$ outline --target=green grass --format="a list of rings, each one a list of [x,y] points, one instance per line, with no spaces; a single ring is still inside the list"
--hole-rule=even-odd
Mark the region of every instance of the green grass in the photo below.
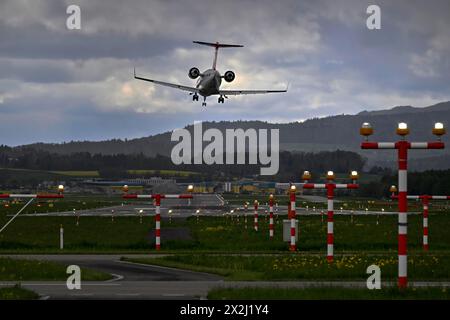
[[[365,281],[367,277],[366,268],[374,263],[381,268],[382,280],[395,280],[397,276],[397,257],[393,255],[376,256],[359,254],[347,256],[336,256],[333,263],[328,263],[324,255],[289,254],[279,255],[264,255],[258,256],[189,254],[191,255],[177,255],[155,258],[135,258],[126,260],[137,262],[218,274],[223,276],[228,280],[358,280]],[[445,280],[450,279],[450,255],[415,254],[408,258],[408,274],[411,279],[418,280]]]
[[[49,280],[53,281],[60,280],[66,280],[68,276],[66,270],[68,265],[53,262],[23,259],[0,258],[0,281],[20,281],[43,280]],[[111,275],[93,270],[89,269],[83,268],[81,270],[81,279],[85,281],[101,281],[111,279]]]
[[[85,253],[102,252],[145,253],[154,252],[154,239],[150,234],[154,228],[154,217],[145,216],[141,225],[138,217],[115,217],[114,222],[108,217],[81,217],[77,227],[75,216],[57,217],[43,217],[19,216],[0,236],[0,252],[6,253],[19,252],[60,252]],[[282,221],[284,217],[279,217],[275,227],[275,237],[271,241],[268,236],[268,224],[265,218],[260,215],[259,232],[255,232],[252,227],[253,215],[249,214],[246,229],[244,227],[244,219],[241,215],[240,220],[221,217],[201,217],[198,224],[195,217],[185,219],[174,219],[171,225],[166,218],[162,222],[162,253],[178,252],[217,253],[247,252],[254,253],[287,253],[288,244],[282,241]],[[337,216],[335,218],[335,254],[350,252],[395,254],[397,250],[397,216],[382,216],[377,226],[375,216],[355,216],[352,224],[349,216]],[[326,222],[321,222],[320,216],[300,216],[298,250],[302,252],[325,254],[326,246]],[[450,234],[450,214],[431,214],[429,219],[430,231],[430,253],[449,252]],[[408,250],[412,253],[422,253],[422,216],[412,214],[408,219]],[[190,240],[170,240],[165,237],[170,229],[185,228],[189,230],[191,236]],[[64,227],[65,249],[59,251],[59,227],[62,223]],[[10,218],[0,214],[0,226]]]
[[[235,288],[217,288],[208,292],[207,298],[213,300],[233,299],[240,300],[282,300],[297,299],[320,300],[344,300],[348,299],[355,300],[381,300],[385,299],[394,300],[412,299],[419,300],[427,300],[431,299],[436,300],[446,300],[450,299],[450,290],[447,288],[410,288],[406,290],[399,290],[396,288],[383,288],[379,290],[373,290],[354,288],[343,288],[329,287],[327,288]]]
[[[90,171],[49,171],[49,172],[61,175],[73,177],[99,177],[100,175],[98,171],[94,170]]]
[[[29,300],[38,299],[39,295],[32,291],[23,288],[18,285],[11,287],[1,287],[0,290],[0,300]]]

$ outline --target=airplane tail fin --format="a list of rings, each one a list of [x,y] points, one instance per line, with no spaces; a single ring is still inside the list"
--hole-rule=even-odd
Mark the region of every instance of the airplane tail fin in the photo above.
[[[218,49],[221,48],[241,47],[243,47],[243,45],[227,44],[220,43],[218,42],[214,43],[198,41],[193,41],[193,43],[213,47],[215,48],[215,55],[214,57],[212,69],[215,70],[216,70],[217,57],[218,53]]]

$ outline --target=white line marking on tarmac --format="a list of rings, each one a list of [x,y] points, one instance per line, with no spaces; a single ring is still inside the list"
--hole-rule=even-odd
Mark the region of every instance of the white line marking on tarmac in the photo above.
[[[213,275],[215,275],[210,273],[194,271],[183,269],[174,268],[170,267],[156,265],[140,263],[127,261],[120,260],[116,260],[116,262],[117,262],[134,265],[143,266],[149,268],[156,268],[169,270],[182,272],[198,274]],[[219,280],[216,282],[223,282],[223,280]]]
[[[171,297],[185,296],[185,294],[180,294],[174,293],[172,294],[168,293],[166,294],[162,294],[162,296]]]
[[[24,286],[67,286],[67,284],[66,283],[62,284],[54,283],[21,283],[23,287]],[[82,286],[121,286],[120,284],[108,283],[95,283],[97,284],[89,283],[82,283]]]
[[[110,274],[115,278],[104,281],[108,283],[112,282],[119,281],[124,279],[124,276],[116,274]]]

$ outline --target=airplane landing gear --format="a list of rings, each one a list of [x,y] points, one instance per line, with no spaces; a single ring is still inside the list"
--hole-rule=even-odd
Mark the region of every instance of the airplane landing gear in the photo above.
[[[197,94],[194,94],[193,97],[193,101],[198,101],[199,97]]]
[[[223,105],[224,101],[224,97],[222,96],[221,95],[218,99],[218,103],[222,103]]]
[[[202,104],[203,107],[206,107],[206,97],[205,95],[204,100]]]

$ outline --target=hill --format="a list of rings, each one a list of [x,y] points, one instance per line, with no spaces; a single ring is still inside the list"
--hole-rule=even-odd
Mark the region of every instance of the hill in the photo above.
[[[361,151],[359,147],[361,140],[358,131],[362,122],[371,122],[376,132],[371,138],[375,141],[391,141],[399,139],[394,132],[398,122],[407,122],[411,131],[409,139],[415,141],[425,141],[434,139],[431,132],[434,123],[438,121],[443,122],[447,127],[450,123],[450,101],[426,107],[420,108],[409,106],[398,106],[391,109],[372,111],[363,111],[355,115],[338,115],[321,118],[310,119],[303,122],[283,123],[278,124],[259,121],[239,121],[203,122],[203,130],[213,127],[220,130],[240,128],[245,129],[251,128],[258,129],[273,129],[278,128],[280,132],[280,149],[293,152],[301,151],[310,152],[344,150],[357,152],[368,158],[367,166],[379,165],[392,167],[396,165],[396,155],[390,151],[379,152],[369,151]],[[159,134],[136,139],[125,140],[117,139],[96,142],[86,141],[75,141],[58,144],[49,144],[39,143],[16,147],[17,149],[30,148],[47,151],[52,153],[69,154],[76,152],[89,152],[93,154],[99,153],[107,155],[118,154],[142,154],[152,157],[158,154],[168,157],[175,143],[170,141],[171,131]],[[440,169],[450,168],[450,140],[447,134],[443,139],[449,147],[444,150],[411,152],[410,156],[415,166],[413,170]],[[185,127],[192,132],[192,125]]]

